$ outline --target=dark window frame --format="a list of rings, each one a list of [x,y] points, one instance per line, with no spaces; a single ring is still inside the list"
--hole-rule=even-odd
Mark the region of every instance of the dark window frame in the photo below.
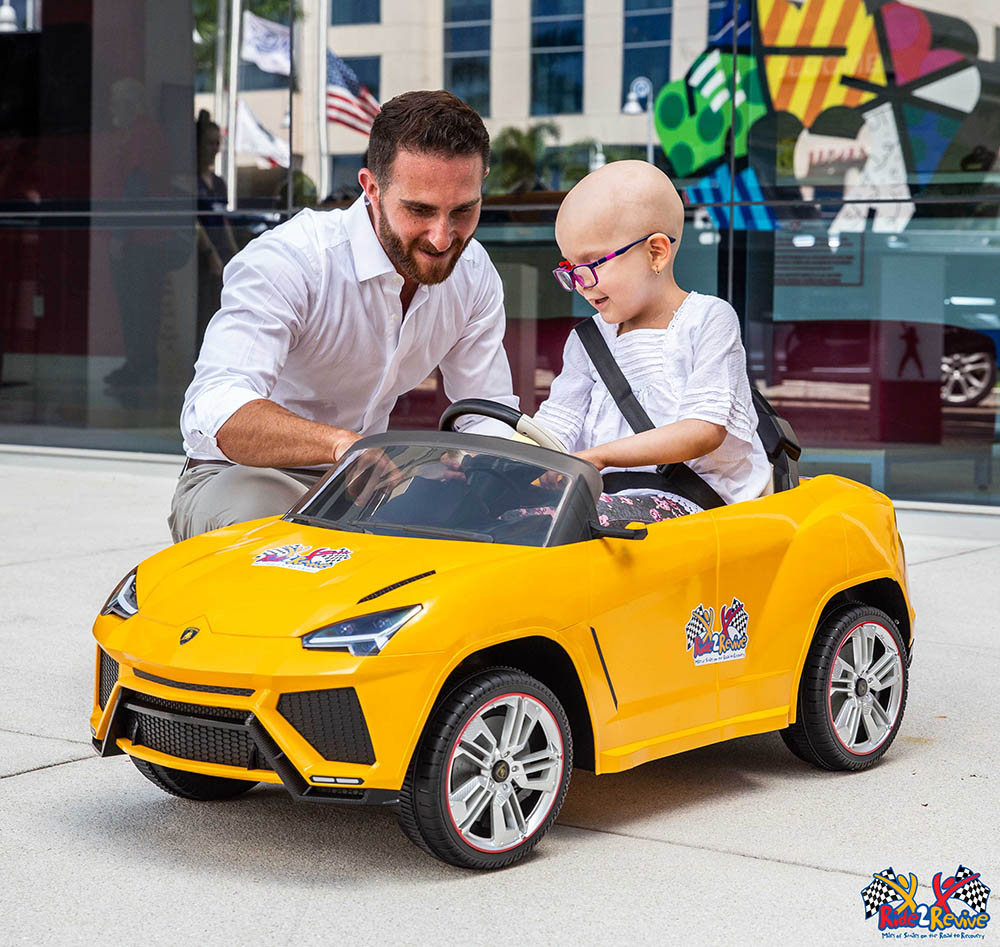
[[[660,0],[655,7],[629,9],[629,0],[625,0],[623,14],[622,43],[622,82],[620,99],[623,106],[626,101],[631,83],[640,73],[629,76],[627,66],[630,51],[662,49],[666,52],[666,81],[669,81],[672,49],[672,38],[673,0]],[[664,40],[651,40],[627,41],[630,18],[655,16],[664,15],[668,17],[668,38]],[[647,74],[653,85],[651,95],[655,97],[659,87],[657,78]]]
[[[491,74],[492,55],[491,51],[492,41],[492,0],[490,0],[490,17],[473,19],[444,19],[443,24],[443,83],[449,90],[472,106],[485,119],[490,116],[492,101]],[[454,83],[448,81],[449,66],[463,61],[470,64],[474,62],[486,63],[486,81],[485,102],[477,96],[469,96],[468,91],[453,87]],[[486,49],[448,51],[448,31],[468,28],[486,28]]]
[[[529,108],[531,116],[562,115],[572,115],[585,114],[585,59],[586,27],[582,3],[580,13],[566,14],[532,15],[530,27],[531,83]],[[545,109],[535,108],[538,103],[535,80],[536,65],[542,56],[557,57],[579,56],[579,87],[578,96],[579,108],[574,111],[564,111],[551,107],[556,103],[548,102]],[[580,43],[566,46],[540,46],[535,44],[535,28],[537,24],[580,22]]]
[[[330,26],[336,26],[376,25],[381,23],[381,0],[332,0],[330,7]],[[370,10],[374,6],[374,19],[370,18],[361,19],[348,17],[341,19],[337,18],[338,8],[350,7],[352,11],[357,10],[360,16],[368,15]]]

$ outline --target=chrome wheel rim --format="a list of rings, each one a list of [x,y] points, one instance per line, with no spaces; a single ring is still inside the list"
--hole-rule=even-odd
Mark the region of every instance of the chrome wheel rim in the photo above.
[[[856,755],[865,755],[878,749],[890,737],[898,718],[903,692],[903,664],[901,654],[891,633],[879,623],[868,621],[855,626],[842,640],[835,657],[831,674],[828,695],[829,714],[835,735],[844,748]]]
[[[454,828],[465,842],[477,850],[493,853],[509,850],[523,843],[542,825],[556,801],[562,781],[564,762],[564,748],[560,728],[548,708],[533,697],[523,694],[508,694],[490,700],[477,710],[454,744],[447,769],[446,804]]]
[[[992,361],[990,355],[984,352],[958,353],[943,356],[941,366],[941,386],[942,399],[949,404],[965,404],[981,396],[989,387],[992,377]]]

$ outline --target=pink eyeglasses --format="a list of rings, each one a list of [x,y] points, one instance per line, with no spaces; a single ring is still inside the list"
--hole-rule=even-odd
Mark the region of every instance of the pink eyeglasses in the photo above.
[[[562,288],[571,292],[577,287],[584,289],[591,288],[599,283],[596,268],[602,264],[624,253],[633,247],[648,240],[653,234],[651,233],[593,262],[573,265],[567,261],[563,261],[552,272]],[[666,235],[671,244],[676,243],[676,238]]]

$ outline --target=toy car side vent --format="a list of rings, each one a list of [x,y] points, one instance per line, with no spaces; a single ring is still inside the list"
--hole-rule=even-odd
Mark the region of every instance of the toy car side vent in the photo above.
[[[331,689],[284,693],[278,699],[277,710],[325,760],[372,765],[376,761],[366,720],[354,687]]]
[[[372,600],[396,589],[416,581],[436,574],[435,569],[430,571],[416,575],[410,577],[380,589],[365,596],[358,600],[358,605]]]
[[[102,649],[100,655],[99,702],[102,711],[106,706],[110,695],[119,675],[119,664]]]

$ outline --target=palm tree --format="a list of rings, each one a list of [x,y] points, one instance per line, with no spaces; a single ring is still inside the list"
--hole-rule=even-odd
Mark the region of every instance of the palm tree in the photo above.
[[[540,175],[548,140],[559,141],[559,127],[554,121],[544,121],[530,126],[524,130],[511,126],[501,129],[493,139],[492,148],[492,160],[493,172],[488,179],[488,189],[494,193],[519,193],[536,190],[548,190]]]

